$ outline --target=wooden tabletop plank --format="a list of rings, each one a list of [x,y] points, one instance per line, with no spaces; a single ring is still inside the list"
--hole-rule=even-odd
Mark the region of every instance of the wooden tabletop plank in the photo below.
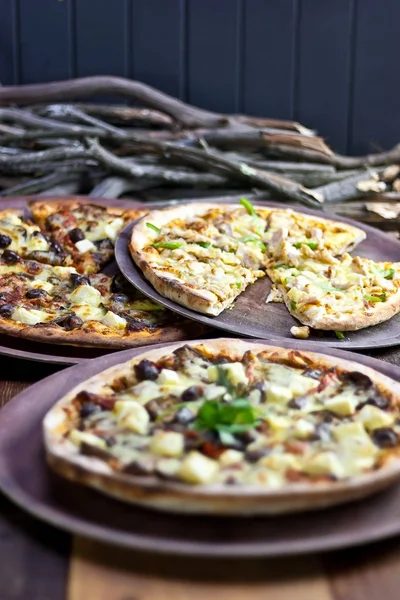
[[[99,600],[189,600],[202,600],[206,598],[222,600],[334,600],[330,587],[328,578],[319,559],[313,556],[293,559],[271,560],[241,560],[199,559],[183,557],[173,557],[135,552],[116,548],[96,543],[79,537],[74,539],[67,595],[67,600],[80,600],[92,598]]]

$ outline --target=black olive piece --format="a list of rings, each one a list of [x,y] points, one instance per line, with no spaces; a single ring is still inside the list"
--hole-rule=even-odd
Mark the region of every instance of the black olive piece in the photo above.
[[[374,430],[371,437],[374,443],[381,448],[387,448],[397,446],[398,442],[398,437],[396,433],[390,428],[383,427]]]
[[[357,410],[361,409],[364,406],[368,404],[384,410],[384,409],[388,408],[389,404],[388,400],[385,397],[376,395],[378,396],[372,396],[365,401],[366,402],[361,403],[357,406]]]
[[[154,472],[154,468],[152,463],[148,461],[138,459],[132,462],[125,466],[126,467],[122,470],[126,473],[134,475],[145,476],[149,476]]]
[[[185,429],[185,425],[181,423],[175,422],[167,422],[169,423],[164,423],[164,425],[163,429],[166,431],[171,431],[184,434]]]
[[[313,369],[309,368],[311,369],[307,369],[303,372],[303,376],[306,376],[310,378],[315,379],[317,380],[321,378],[325,372],[323,369]]]
[[[68,234],[71,241],[74,243],[81,241],[85,239],[85,233],[79,228],[75,228],[71,230],[70,230]]]
[[[34,288],[29,290],[26,292],[26,298],[28,299],[32,299],[43,298],[47,296],[47,292],[45,290],[38,288]]]
[[[111,447],[115,445],[117,441],[115,437],[111,436],[107,436],[103,438],[107,446],[107,447]]]
[[[2,249],[6,248],[12,243],[12,239],[9,236],[2,234],[0,236],[0,248]]]
[[[374,386],[372,380],[366,375],[362,373],[355,371],[345,372],[340,375],[340,380],[346,383],[350,383],[356,386],[361,389],[366,390]]]
[[[15,305],[6,303],[1,306],[0,307],[0,316],[8,318],[9,316],[10,318],[15,308]]]
[[[63,250],[61,246],[58,241],[54,239],[50,239],[50,246],[52,250],[58,254],[64,253],[63,252]]]
[[[86,402],[81,406],[80,411],[80,416],[81,418],[85,418],[101,410],[100,406],[92,402]]]
[[[159,367],[153,362],[147,359],[143,359],[142,361],[137,364],[134,368],[136,376],[140,380],[152,380],[152,381],[156,380],[160,372]]]
[[[204,391],[203,387],[199,386],[191,386],[185,390],[184,391],[181,396],[181,400],[184,402],[189,402],[194,401],[198,399],[203,395]]]
[[[4,250],[4,251],[1,258],[6,264],[14,264],[20,261],[20,258],[17,253],[14,252],[10,250]]]
[[[152,419],[156,419],[162,411],[161,407],[159,405],[155,400],[150,400],[152,401],[147,402],[144,406],[147,411]]]
[[[70,315],[65,318],[65,320],[60,323],[59,323],[66,331],[70,331],[74,329],[76,329],[82,326],[83,324],[83,320],[79,317],[76,315]]]
[[[237,438],[244,444],[249,444],[255,441],[257,437],[257,435],[256,431],[252,429],[247,430],[236,434],[236,438]]]
[[[260,449],[248,450],[245,453],[245,460],[250,463],[254,463],[258,462],[261,458],[270,454],[270,449],[268,448],[258,448]]]
[[[305,405],[307,401],[304,397],[298,396],[300,397],[294,398],[288,402],[287,406],[292,409],[298,409],[298,410],[302,409]]]
[[[90,279],[87,276],[81,275],[77,273],[71,273],[70,278],[70,280],[73,285],[77,287],[81,285],[91,285]]]
[[[177,411],[177,412],[174,417],[174,421],[181,424],[188,424],[195,420],[195,415],[189,408],[185,407],[184,407]]]
[[[226,478],[225,483],[225,484],[230,485],[237,485],[239,482],[238,478],[233,475],[230,475]]]

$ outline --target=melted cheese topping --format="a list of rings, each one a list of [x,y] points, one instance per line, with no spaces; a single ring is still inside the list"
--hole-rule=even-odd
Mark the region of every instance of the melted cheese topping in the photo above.
[[[239,484],[278,488],[296,482],[344,479],[362,474],[383,464],[390,447],[398,447],[400,431],[398,410],[388,391],[379,389],[363,374],[338,370],[296,368],[269,361],[265,353],[232,362],[220,362],[218,358],[202,352],[201,345],[193,351],[186,346],[159,360],[155,366],[159,372],[157,379],[138,379],[138,371],[133,368],[121,380],[111,381],[97,394],[75,398],[77,416],[69,435],[70,441],[80,448],[82,443],[76,431],[107,441],[107,456],[118,460],[109,462],[115,469],[139,474],[168,475],[190,484],[230,483],[232,478]],[[243,429],[249,433],[243,438],[242,429],[213,429],[213,425],[201,425],[195,421],[209,399],[226,407],[238,401],[252,407],[255,422]],[[381,444],[378,433],[388,431],[392,442],[388,445],[388,433]],[[103,393],[107,396],[110,409],[102,407]],[[85,410],[85,401],[90,402],[90,410],[79,416],[81,410]],[[92,445],[99,445],[96,438]]]

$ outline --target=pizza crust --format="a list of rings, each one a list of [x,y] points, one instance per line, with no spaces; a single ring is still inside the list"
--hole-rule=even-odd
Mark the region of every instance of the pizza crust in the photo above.
[[[104,333],[82,329],[67,331],[61,328],[44,324],[39,327],[20,324],[20,323],[0,318],[0,333],[23,339],[41,343],[47,343],[61,345],[70,345],[82,347],[90,347],[119,350],[142,346],[154,343],[166,343],[195,337],[202,334],[206,328],[202,324],[186,321],[178,325],[168,325],[164,327],[150,328],[135,332],[130,335],[116,335],[112,333]]]
[[[63,433],[69,430],[68,406],[79,391],[100,392],[104,386],[115,378],[122,377],[132,366],[145,358],[155,361],[178,348],[182,344],[172,344],[166,347],[148,351],[123,364],[116,365],[79,384],[48,412],[43,422],[43,428],[47,462],[52,469],[60,475],[74,482],[90,486],[108,495],[130,503],[165,511],[181,513],[197,513],[226,516],[235,515],[245,516],[272,515],[320,509],[363,498],[386,488],[400,479],[400,457],[396,457],[384,464],[380,469],[345,480],[311,484],[299,483],[290,483],[278,490],[271,490],[245,485],[231,487],[221,484],[202,486],[193,486],[165,481],[151,477],[141,477],[115,472],[104,462],[94,457],[80,455],[78,449],[70,441],[63,437]],[[396,404],[400,406],[400,384],[373,369],[349,360],[306,351],[296,353],[322,366],[335,366],[360,372],[369,376],[379,387],[389,389],[394,396]],[[282,359],[289,358],[291,350],[256,342],[221,338],[223,339],[189,342],[191,346],[201,344],[216,353],[229,351],[229,356],[242,356],[245,351],[278,353]]]

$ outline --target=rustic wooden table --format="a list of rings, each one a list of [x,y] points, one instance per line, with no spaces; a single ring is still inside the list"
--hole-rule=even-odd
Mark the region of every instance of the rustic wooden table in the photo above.
[[[315,556],[268,560],[205,560],[148,554],[122,550],[79,538],[74,538],[28,516],[0,495],[0,600],[199,600],[205,598],[226,600],[398,600],[400,596],[400,538],[359,548]],[[1,357],[0,407],[31,384],[55,371],[52,366]],[[370,352],[373,356],[400,365],[400,348]]]

